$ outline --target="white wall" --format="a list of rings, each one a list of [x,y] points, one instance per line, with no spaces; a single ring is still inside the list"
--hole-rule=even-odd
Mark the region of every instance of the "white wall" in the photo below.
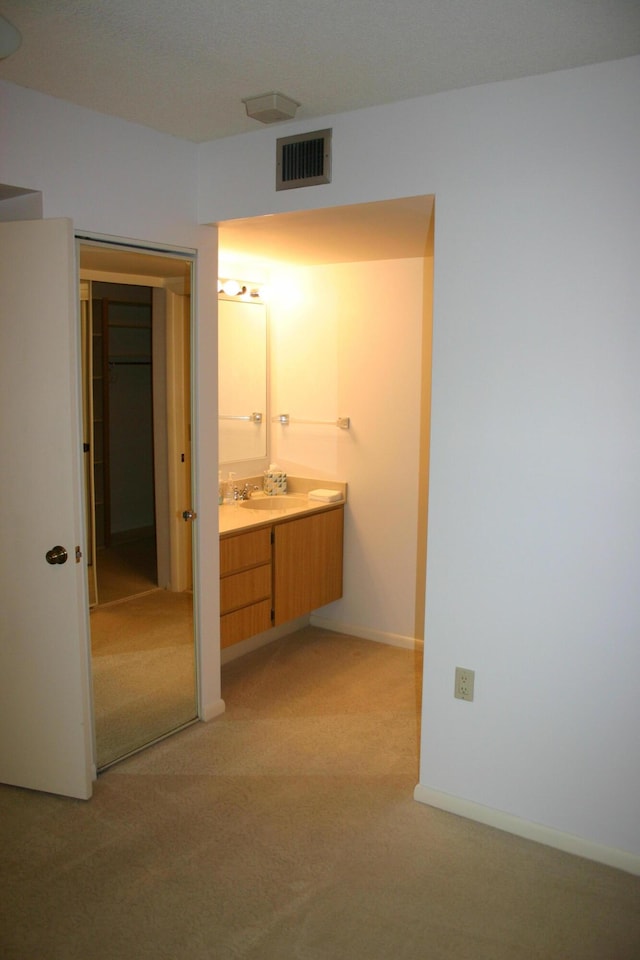
[[[637,162],[640,155],[640,57],[555,74],[480,87],[288,126],[287,132],[333,126],[333,183],[324,187],[273,193],[275,128],[198,147],[3,83],[0,182],[43,192],[44,216],[69,216],[83,230],[198,248],[201,262],[198,286],[199,490],[215,489],[217,474],[216,409],[215,236],[200,223],[273,212],[433,193],[436,199],[433,401],[425,674],[421,787],[438,803],[447,795],[629,853],[640,870],[640,761],[637,749],[640,603],[636,572],[640,562],[640,448],[640,361]],[[198,505],[202,582],[217,582],[217,557],[207,548],[217,535],[216,499],[201,495]],[[217,590],[202,591],[206,684],[216,676]],[[476,702],[470,705],[451,698],[455,663],[476,669]],[[198,161],[198,204],[192,187]]]
[[[345,515],[344,598],[315,612],[330,628],[413,648],[415,635],[416,563],[418,516],[419,404],[422,372],[421,361],[423,306],[423,259],[348,263],[307,267],[275,262],[245,263],[243,268],[266,282],[269,289],[270,365],[270,403],[272,417],[284,412],[291,416],[290,425],[269,424],[271,459],[293,476],[348,482],[348,504]],[[266,460],[230,463],[240,478],[253,475],[266,467]],[[295,420],[336,421],[339,416],[349,416],[351,425],[347,432],[332,425],[299,423]],[[221,272],[235,276],[233,268]]]
[[[640,871],[640,755],[636,747],[640,719],[640,595],[637,572],[640,567],[640,392],[639,257],[640,57],[522,80],[489,85],[287,126],[287,133],[330,126],[334,129],[333,182],[328,186],[273,193],[274,141],[280,130],[267,130],[199,147],[201,222],[290,210],[432,193],[436,195],[432,433],[421,788],[432,801],[467,800],[477,812],[487,808],[585,840],[585,850],[625,850]],[[455,664],[476,669],[476,699],[473,705],[452,699]]]
[[[200,418],[196,423],[198,460],[195,465],[199,495],[196,505],[200,577],[203,585],[198,610],[202,648],[202,692],[207,716],[220,709],[218,591],[210,589],[210,584],[218,582],[218,556],[209,546],[217,541],[218,527],[217,502],[205,494],[217,488],[217,421],[210,414],[217,404],[217,359],[216,298],[217,231],[196,225],[196,146],[136,125],[112,118],[6,83],[0,83],[2,106],[0,134],[0,183],[42,192],[44,217],[71,217],[77,230],[197,250],[198,258],[195,295],[197,318],[195,342]]]
[[[274,425],[272,432],[272,456],[289,474],[348,482],[348,504],[345,517],[344,598],[316,612],[335,628],[411,645],[414,632],[419,426],[418,411],[421,379],[422,291],[423,260],[419,259],[274,269],[271,280],[273,290],[270,302],[272,341],[271,365],[273,414],[289,413],[292,419],[335,420],[340,416],[351,417],[348,432],[333,426],[300,424]]]

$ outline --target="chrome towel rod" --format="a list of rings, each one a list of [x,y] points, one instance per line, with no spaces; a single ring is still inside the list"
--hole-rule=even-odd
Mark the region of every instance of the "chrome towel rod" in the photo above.
[[[223,415],[219,416],[219,420],[227,420],[246,421],[259,424],[262,423],[263,417],[262,412],[254,412],[249,415]]]
[[[289,425],[289,423],[319,425],[327,425],[334,426],[346,430],[350,429],[350,417],[340,417],[336,420],[312,420],[292,418],[289,414],[281,414],[272,418],[272,422],[277,422],[283,425]]]

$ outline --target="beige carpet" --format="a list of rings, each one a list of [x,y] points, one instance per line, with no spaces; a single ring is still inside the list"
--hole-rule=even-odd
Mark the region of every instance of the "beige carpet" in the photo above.
[[[1,861],[0,954],[4,960],[348,960],[637,960],[640,955],[640,879],[429,808],[411,799],[417,776],[416,657],[403,650],[309,628],[224,667],[225,715],[207,725],[198,724],[108,770],[97,782],[94,798],[88,803],[0,788]]]
[[[193,628],[192,595],[156,591],[118,603],[95,608],[91,614],[93,696],[98,768],[102,767],[193,719],[197,715]]]

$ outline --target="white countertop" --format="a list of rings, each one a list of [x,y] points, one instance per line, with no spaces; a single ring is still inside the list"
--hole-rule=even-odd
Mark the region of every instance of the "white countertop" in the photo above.
[[[233,532],[270,525],[277,522],[310,514],[344,505],[345,499],[330,501],[310,500],[304,495],[292,493],[288,495],[295,501],[304,500],[304,505],[292,508],[280,507],[256,509],[251,509],[248,505],[251,501],[241,501],[230,504],[219,505],[219,531],[221,535]],[[261,502],[267,502],[267,498],[261,498]]]
[[[265,527],[294,517],[342,506],[347,502],[347,484],[337,480],[324,480],[308,477],[296,477],[288,476],[286,496],[296,501],[305,501],[302,505],[287,509],[283,507],[264,507],[254,510],[244,504],[252,501],[241,500],[235,503],[222,504],[218,509],[218,515],[221,535],[254,527]],[[340,494],[340,500],[310,500],[308,496],[310,490],[324,490],[332,490]],[[251,486],[259,486],[262,482],[262,477],[243,477],[236,481],[239,486],[247,483]],[[263,503],[271,499],[260,490],[254,494],[255,499]]]

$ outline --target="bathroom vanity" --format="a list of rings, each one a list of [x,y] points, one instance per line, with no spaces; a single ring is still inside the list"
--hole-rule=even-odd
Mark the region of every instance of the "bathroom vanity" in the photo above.
[[[344,504],[347,485],[342,485],[340,501],[326,502],[308,499],[306,490],[293,492],[284,497],[266,497],[220,506],[220,577],[221,644],[223,648],[306,614],[342,596]]]

